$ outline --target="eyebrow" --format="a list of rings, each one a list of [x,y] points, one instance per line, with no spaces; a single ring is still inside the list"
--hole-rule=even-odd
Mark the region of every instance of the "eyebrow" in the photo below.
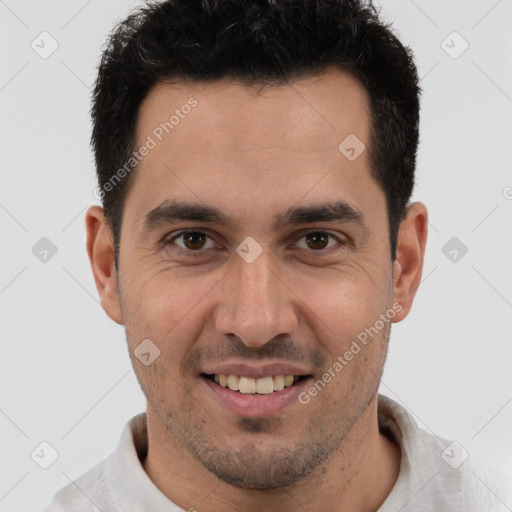
[[[143,231],[150,231],[158,227],[180,221],[194,221],[222,225],[232,229],[236,229],[236,222],[214,207],[196,203],[172,201],[164,201],[145,215],[143,222]],[[355,224],[366,231],[367,221],[362,212],[344,201],[338,201],[324,204],[299,207],[295,206],[290,208],[283,213],[274,215],[272,229],[274,230],[287,225],[312,223],[317,222],[341,222]]]

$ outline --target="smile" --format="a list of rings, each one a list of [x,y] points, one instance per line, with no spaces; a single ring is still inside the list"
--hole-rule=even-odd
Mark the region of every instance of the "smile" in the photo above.
[[[256,394],[265,395],[280,391],[293,385],[300,380],[307,376],[302,376],[286,375],[266,376],[258,378],[244,376],[232,375],[215,374],[213,375],[205,375],[205,377],[213,381],[217,384],[224,388],[228,388],[232,391],[238,392],[244,394]]]

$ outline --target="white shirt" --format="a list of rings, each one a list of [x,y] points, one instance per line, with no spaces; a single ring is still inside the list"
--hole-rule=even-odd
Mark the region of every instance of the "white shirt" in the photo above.
[[[408,412],[401,405],[379,394],[378,410],[380,431],[390,436],[400,445],[402,453],[400,472],[397,482],[378,512],[467,512],[498,511],[497,503],[484,503],[481,496],[479,504],[477,493],[470,485],[469,460],[462,462],[464,453],[457,445],[436,437],[419,428]],[[147,437],[146,414],[141,413],[130,420],[125,426],[115,451],[106,459],[91,469],[85,474],[56,493],[51,504],[42,512],[184,512],[156,487],[145,472],[139,458],[143,459],[147,452]]]

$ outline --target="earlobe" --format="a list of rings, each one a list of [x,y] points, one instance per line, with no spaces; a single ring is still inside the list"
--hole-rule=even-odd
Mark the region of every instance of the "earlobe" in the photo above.
[[[117,323],[123,324],[123,320],[120,305],[117,284],[117,278],[115,266],[114,251],[114,244],[110,227],[105,217],[102,209],[98,206],[92,206],[87,210],[85,219],[86,223],[87,240],[86,245],[91,266],[97,289],[100,297],[101,305],[109,317]]]
[[[404,319],[411,309],[414,297],[420,284],[427,238],[428,212],[424,204],[418,202],[411,204],[408,208],[406,219],[401,224],[398,237],[396,259],[393,265],[394,297],[395,302],[401,305],[402,309],[395,317],[393,321],[398,322]]]

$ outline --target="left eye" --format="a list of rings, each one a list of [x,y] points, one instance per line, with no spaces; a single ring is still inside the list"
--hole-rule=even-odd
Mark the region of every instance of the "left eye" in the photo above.
[[[336,245],[339,241],[338,239],[329,233],[321,231],[312,231],[302,236],[300,240],[304,241],[301,246],[301,242],[297,242],[297,246],[301,248],[314,250],[315,251],[324,250]],[[332,243],[328,240],[331,239]]]

